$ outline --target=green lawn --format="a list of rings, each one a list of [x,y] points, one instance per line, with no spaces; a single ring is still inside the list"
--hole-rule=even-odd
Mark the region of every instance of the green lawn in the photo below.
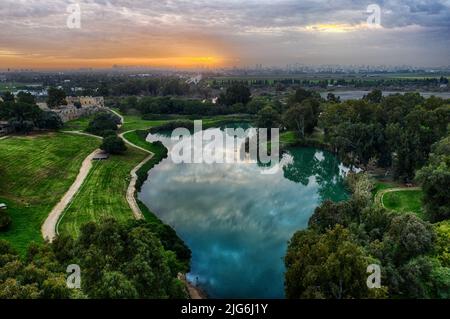
[[[395,183],[391,182],[377,182],[376,181],[375,186],[372,192],[374,196],[380,191],[387,189],[398,187]]]
[[[132,130],[141,129],[146,129],[163,124],[168,120],[160,120],[156,121],[144,120],[140,116],[134,115],[124,115],[124,124],[120,131],[124,131],[123,132]],[[83,117],[79,119],[71,121],[65,123],[64,130],[83,131],[87,128],[89,123],[94,117],[93,115],[88,117]]]
[[[58,229],[60,234],[69,234],[75,236],[79,234],[79,226],[89,221],[98,221],[105,217],[113,217],[120,221],[128,220],[133,218],[133,214],[126,199],[126,191],[129,184],[131,170],[141,162],[148,155],[143,152],[133,148],[129,147],[124,155],[115,155],[104,161],[94,162],[94,166],[82,187],[70,205],[63,214],[59,224]]]
[[[386,193],[383,198],[383,203],[386,208],[402,213],[411,212],[422,218],[426,218],[425,217],[422,207],[422,203],[423,193],[421,190],[406,190],[402,191]]]
[[[83,131],[87,129],[89,122],[94,118],[93,114],[92,116],[84,117],[74,120],[67,122],[64,125],[64,130],[77,131]]]
[[[124,115],[124,124],[120,131],[125,132],[135,130],[143,130],[148,129],[152,127],[158,126],[168,122],[179,120],[190,120],[183,116],[175,117],[169,120],[143,120],[140,115]],[[220,123],[229,119],[234,119],[238,122],[240,118],[233,116],[224,116],[202,117],[199,116],[198,119],[203,121],[203,125],[210,126]]]
[[[9,206],[8,212],[13,221],[9,230],[0,234],[0,238],[10,241],[15,248],[23,253],[31,241],[42,242],[40,227],[53,207],[61,198],[73,182],[85,157],[98,147],[100,142],[96,139],[90,137],[58,133],[47,134],[25,137],[13,137],[0,141],[0,201],[5,201]]]
[[[133,130],[147,129],[152,127],[161,125],[169,121],[165,120],[143,120],[140,115],[124,115],[124,124],[121,130],[124,132],[128,131]]]
[[[152,143],[147,142],[143,137],[147,134],[145,130],[142,130],[138,131],[132,131],[125,134],[124,133],[124,138],[134,144],[138,146],[148,150],[152,152],[155,152],[155,148]]]

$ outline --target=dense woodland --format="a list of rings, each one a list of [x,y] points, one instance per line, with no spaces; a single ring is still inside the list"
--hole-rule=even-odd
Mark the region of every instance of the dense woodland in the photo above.
[[[16,97],[8,91],[2,97],[3,101],[0,101],[0,120],[8,121],[13,131],[19,133],[28,133],[37,129],[46,129],[55,130],[61,128],[63,124],[59,116],[55,113],[51,111],[43,111],[37,106],[35,98],[29,93],[20,92]]]
[[[37,245],[31,244],[24,259],[18,255],[6,241],[0,241],[0,299],[71,298],[79,299],[92,298],[96,299],[149,298],[186,298],[185,286],[177,278],[178,273],[188,271],[190,254],[188,248],[179,242],[161,241],[158,236],[159,231],[153,224],[145,222],[131,222],[127,224],[121,224],[110,218],[97,224],[92,222],[82,226],[80,235],[76,240],[69,237],[60,237],[52,244]],[[81,289],[68,289],[66,285],[66,267],[72,264],[78,264],[83,270]]]

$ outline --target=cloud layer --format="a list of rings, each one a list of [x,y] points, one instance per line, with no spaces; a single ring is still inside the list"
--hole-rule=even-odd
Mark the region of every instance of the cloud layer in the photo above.
[[[321,64],[350,63],[381,64],[448,65],[450,53],[450,0],[387,0],[383,1],[319,0],[249,0],[245,1],[227,0],[160,0],[142,1],[120,0],[84,0],[79,2],[59,0],[2,0],[0,11],[2,18],[0,22],[0,67],[17,66],[49,67],[70,66],[109,66],[113,64],[172,65],[186,66],[204,64],[226,66],[254,64],[283,65],[290,63]],[[79,3],[81,11],[81,29],[68,29],[66,22],[69,16],[67,10],[68,4]],[[374,3],[381,7],[381,26],[375,29],[367,25],[367,6]]]

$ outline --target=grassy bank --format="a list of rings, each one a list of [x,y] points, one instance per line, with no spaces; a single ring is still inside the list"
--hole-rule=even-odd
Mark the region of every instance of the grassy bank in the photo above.
[[[154,213],[150,211],[146,205],[137,199],[137,202],[146,220],[151,226],[152,230],[158,235],[165,249],[176,252],[177,258],[184,264],[185,272],[189,272],[190,265],[191,251],[178,236],[174,229],[168,225],[164,224]],[[138,130],[124,134],[124,138],[136,145],[145,149],[153,153],[153,157],[142,166],[136,173],[138,177],[136,185],[137,192],[141,189],[142,185],[148,178],[148,173],[152,168],[160,163],[167,155],[168,150],[160,142],[152,143],[145,141],[149,130]]]
[[[391,210],[396,211],[402,213],[411,212],[424,219],[425,215],[422,206],[423,191],[419,190],[406,190],[404,191],[390,192],[385,194],[383,197],[383,203],[385,207]]]
[[[10,241],[15,248],[23,252],[31,241],[42,242],[40,228],[52,208],[56,205],[75,179],[85,157],[98,147],[100,143],[96,138],[60,133],[51,133],[39,135],[20,137],[13,137],[0,141],[0,202],[5,200],[9,207],[8,212],[12,219],[12,224],[9,230],[0,234],[0,238]]]
[[[147,156],[143,151],[129,147],[124,155],[113,155],[108,159],[104,161],[94,162],[92,170],[76,196],[64,213],[60,221],[58,228],[60,234],[69,234],[76,237],[79,233],[79,229],[82,224],[91,221],[98,221],[105,217],[112,217],[120,221],[128,220],[133,218],[133,214],[126,199],[126,191],[130,181],[130,172],[136,166]]]
[[[153,157],[148,161],[136,172],[138,179],[136,185],[136,189],[139,191],[142,185],[148,177],[148,173],[153,167],[159,163],[167,156],[168,151],[160,142],[152,143],[146,141],[146,138],[149,133],[147,130],[139,130],[126,133],[124,136],[128,141],[153,153]]]

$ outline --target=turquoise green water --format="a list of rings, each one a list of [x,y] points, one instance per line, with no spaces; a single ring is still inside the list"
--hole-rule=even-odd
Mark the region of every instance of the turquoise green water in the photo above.
[[[305,228],[314,209],[325,199],[342,200],[347,196],[343,183],[343,178],[347,170],[332,154],[311,148],[292,148],[282,155],[282,168],[274,175],[261,175],[262,168],[255,164],[174,164],[169,157],[151,171],[148,179],[138,197],[166,223],[172,226],[192,250],[192,269],[187,278],[200,286],[213,298],[284,298],[284,266],[283,259],[288,241],[295,231]],[[174,143],[164,135],[150,135],[149,141],[161,140],[170,149]]]

